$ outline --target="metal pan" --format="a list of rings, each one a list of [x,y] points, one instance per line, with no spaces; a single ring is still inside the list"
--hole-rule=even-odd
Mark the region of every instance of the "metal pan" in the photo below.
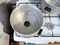
[[[59,7],[60,7],[60,0],[45,0],[45,2],[52,6]]]
[[[28,37],[33,36],[37,34],[38,33],[41,26],[42,26],[43,20],[43,15],[41,11],[36,7],[31,5],[21,5],[23,6],[19,6],[15,8],[10,17],[10,23],[13,29],[21,35],[19,36]]]
[[[43,0],[42,3],[42,9],[41,9],[43,13],[51,15],[57,13],[58,13],[58,12],[60,9],[60,7],[58,7],[50,5]],[[52,4],[52,3],[51,2],[51,4]]]

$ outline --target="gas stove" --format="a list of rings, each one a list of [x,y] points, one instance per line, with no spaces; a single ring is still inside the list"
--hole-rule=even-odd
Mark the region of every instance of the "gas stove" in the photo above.
[[[32,1],[26,0],[27,1],[23,0],[18,0],[16,4],[16,6],[29,5],[31,4],[39,8],[43,13],[43,25],[41,27],[39,32],[37,32],[39,33],[34,36],[30,38],[25,38],[20,36],[20,34],[15,31],[14,32],[14,36],[13,34],[14,38],[13,37],[14,41],[20,42],[21,41],[28,43],[30,42],[31,43],[44,44],[48,44],[48,42],[54,42],[55,41],[60,42],[60,29],[59,31],[60,27],[60,23],[59,25],[60,21],[60,16],[59,11],[52,13],[53,11],[51,13],[49,12],[46,11],[48,10],[41,10],[43,9],[42,6],[43,8],[42,4],[42,0],[34,1],[36,0],[30,0]],[[49,23],[51,23],[53,28],[52,30],[51,27],[49,27],[47,29],[46,25],[47,22],[49,22],[47,25],[48,27],[49,25]],[[52,10],[54,9],[48,5],[46,6],[49,6],[51,8],[52,8]],[[48,9],[49,9],[50,8],[48,8]],[[54,26],[53,27],[53,25],[54,25]]]

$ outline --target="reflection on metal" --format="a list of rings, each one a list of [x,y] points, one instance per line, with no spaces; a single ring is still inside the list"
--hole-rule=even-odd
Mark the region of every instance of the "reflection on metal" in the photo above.
[[[16,7],[16,8],[12,13],[10,19],[11,26],[12,26],[14,30],[18,32],[21,36],[29,36],[27,37],[32,36],[33,36],[37,34],[38,33],[41,26],[42,26],[43,20],[42,12],[36,7],[31,5],[24,5],[20,6]]]
[[[53,30],[54,28],[54,24],[49,22],[46,22],[45,25],[48,30]]]
[[[54,27],[55,27],[53,23],[49,22],[47,22],[46,21],[45,26],[48,30],[51,30],[52,34],[52,38],[53,36],[53,31]]]
[[[45,0],[45,2],[52,6],[59,7],[60,7],[60,0]]]

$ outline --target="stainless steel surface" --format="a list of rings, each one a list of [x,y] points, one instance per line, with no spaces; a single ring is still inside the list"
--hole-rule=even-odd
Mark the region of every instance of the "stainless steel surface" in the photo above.
[[[54,28],[54,24],[50,22],[46,22],[45,25],[45,27],[49,30],[53,30]]]
[[[58,13],[58,12],[60,9],[60,7],[55,7],[48,4],[43,0],[42,3],[42,9],[41,9],[44,14],[48,14],[51,15],[57,13]],[[51,4],[52,4],[52,3],[51,2]],[[46,8],[47,7],[49,8]]]
[[[20,34],[22,35],[20,36],[33,36],[37,34],[39,30],[42,25],[43,21],[43,17],[42,13],[37,7],[30,5],[23,5],[21,6],[19,8],[19,6],[15,8],[15,9],[12,13],[10,19],[11,26],[12,26],[15,31],[16,31]]]
[[[46,2],[47,3],[52,6],[59,7],[60,7],[60,0],[45,0]]]

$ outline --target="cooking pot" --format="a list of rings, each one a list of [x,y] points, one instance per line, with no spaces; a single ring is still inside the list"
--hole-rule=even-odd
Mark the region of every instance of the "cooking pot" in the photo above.
[[[60,7],[53,6],[49,4],[47,4],[49,3],[45,1],[51,1],[49,0],[43,0],[42,3],[42,9],[41,9],[44,14],[48,14],[51,15],[59,12],[60,8]],[[53,0],[50,0],[53,2],[50,4],[54,3]],[[56,0],[54,0],[54,1],[55,1]],[[59,5],[60,5],[60,4],[59,3]]]
[[[59,7],[60,7],[60,0],[45,0],[45,2],[52,6]]]
[[[10,23],[13,29],[21,35],[19,36],[26,37],[30,37],[35,35],[39,32],[41,25],[42,27],[43,19],[43,15],[41,11],[35,6],[31,5],[21,5],[23,6],[19,6],[14,9],[10,17]]]

